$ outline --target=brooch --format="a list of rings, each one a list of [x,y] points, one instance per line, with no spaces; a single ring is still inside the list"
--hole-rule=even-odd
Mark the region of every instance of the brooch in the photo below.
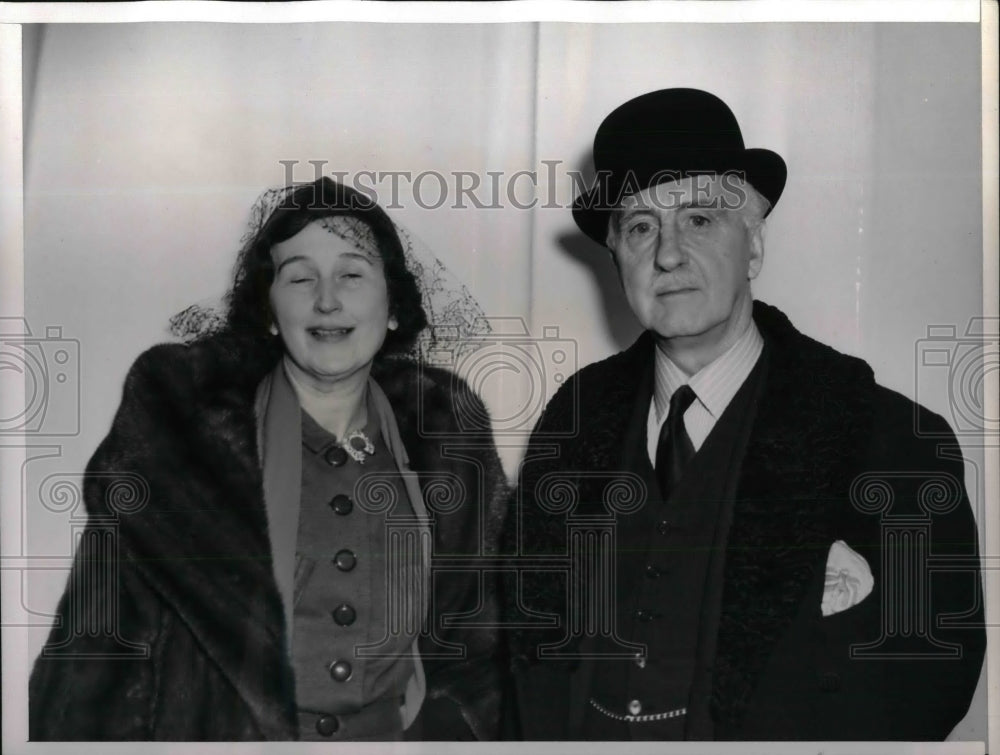
[[[347,435],[340,445],[351,457],[363,465],[368,456],[374,455],[375,449],[373,442],[361,429],[353,431]]]

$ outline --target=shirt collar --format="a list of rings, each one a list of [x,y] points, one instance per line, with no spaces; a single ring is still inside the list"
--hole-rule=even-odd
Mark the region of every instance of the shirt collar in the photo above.
[[[763,349],[763,340],[755,323],[751,320],[750,324],[728,350],[689,378],[676,364],[657,347],[655,353],[654,405],[658,424],[662,422],[668,410],[670,398],[679,387],[686,383],[693,389],[699,401],[713,417],[717,420],[754,367]]]

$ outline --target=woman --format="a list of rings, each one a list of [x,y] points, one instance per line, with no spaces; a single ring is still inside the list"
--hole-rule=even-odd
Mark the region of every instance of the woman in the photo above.
[[[158,345],[139,358],[126,379],[123,400],[111,430],[88,465],[85,492],[92,538],[84,535],[55,628],[33,671],[29,690],[31,739],[248,740],[269,739],[360,740],[494,738],[499,700],[496,630],[480,628],[495,616],[493,589],[474,570],[441,572],[431,579],[431,554],[474,556],[491,551],[501,524],[506,487],[495,447],[481,442],[446,457],[441,448],[462,445],[458,408],[484,412],[481,401],[455,375],[395,357],[410,350],[427,319],[395,228],[380,207],[358,193],[327,178],[289,190],[241,250],[223,331],[188,345]],[[124,475],[149,495],[125,510],[115,497]],[[444,616],[477,610],[474,627],[440,621]],[[111,542],[95,533],[112,521]]]

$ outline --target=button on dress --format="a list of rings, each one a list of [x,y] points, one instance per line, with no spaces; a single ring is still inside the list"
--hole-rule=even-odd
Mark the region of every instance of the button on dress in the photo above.
[[[349,715],[385,698],[402,700],[407,683],[414,670],[412,646],[423,619],[423,607],[413,597],[422,581],[421,552],[404,549],[389,558],[389,522],[413,518],[413,510],[395,463],[381,438],[374,410],[369,406],[370,421],[364,432],[372,440],[376,451],[362,463],[342,452],[335,438],[302,410],[302,489],[296,549],[292,650],[301,739],[328,741],[340,729],[324,717]],[[384,739],[398,738],[402,730],[402,721],[391,721]],[[378,500],[363,500],[367,488],[379,490]],[[395,503],[385,511],[386,494]],[[379,486],[365,485],[376,478]]]

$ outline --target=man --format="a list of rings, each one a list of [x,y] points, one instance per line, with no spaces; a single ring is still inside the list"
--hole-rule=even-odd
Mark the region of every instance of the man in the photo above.
[[[529,443],[507,541],[519,546],[524,566],[506,590],[514,686],[508,713],[516,735],[528,739],[943,740],[968,709],[981,668],[985,644],[975,525],[963,485],[962,462],[937,456],[937,442],[915,435],[914,426],[950,436],[945,420],[874,382],[870,366],[800,334],[780,311],[751,298],[750,282],[763,266],[763,220],[779,199],[787,177],[783,158],[768,150],[745,149],[737,121],[722,100],[699,90],[670,88],[625,102],[604,120],[594,140],[594,161],[601,181],[574,203],[574,219],[587,236],[610,249],[629,305],[646,331],[630,349],[578,372],[550,401]]]

